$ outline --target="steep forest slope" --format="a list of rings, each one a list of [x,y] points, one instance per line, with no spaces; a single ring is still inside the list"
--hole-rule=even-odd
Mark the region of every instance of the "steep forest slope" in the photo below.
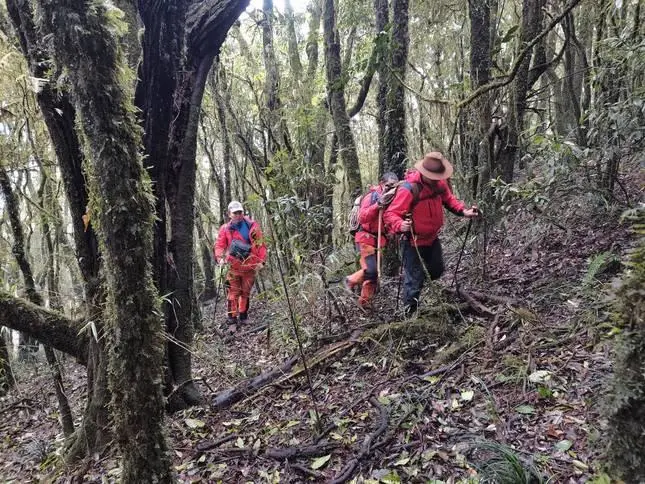
[[[606,425],[604,403],[615,335],[621,331],[613,317],[611,282],[623,272],[625,257],[636,242],[628,223],[621,222],[622,213],[642,203],[642,177],[638,158],[625,163],[622,193],[608,203],[584,186],[585,164],[558,174],[549,183],[546,199],[535,204],[529,183],[506,187],[500,197],[505,215],[484,233],[484,222],[475,225],[469,236],[455,286],[452,278],[467,225],[461,220],[451,219],[445,233],[447,270],[442,280],[428,289],[418,318],[402,321],[396,302],[397,277],[383,281],[374,312],[364,313],[338,284],[324,282],[334,268],[312,264],[312,273],[288,286],[309,370],[302,367],[286,302],[278,289],[257,296],[251,321],[234,332],[223,324],[223,303],[210,301],[203,306],[203,328],[194,346],[195,381],[208,397],[208,404],[168,416],[167,423],[177,474],[182,482],[344,482],[356,477],[357,482],[546,482],[610,482],[602,462]],[[57,465],[63,442],[57,419],[56,399],[41,358],[14,369],[20,383],[0,401],[0,476],[6,481],[112,482],[118,479],[117,461],[110,457],[67,467]],[[75,416],[80,414],[85,370],[67,360],[65,377]],[[338,256],[338,271],[348,271]]]

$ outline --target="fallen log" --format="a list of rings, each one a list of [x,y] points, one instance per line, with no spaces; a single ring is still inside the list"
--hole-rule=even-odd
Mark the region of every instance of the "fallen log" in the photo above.
[[[217,409],[223,409],[231,406],[271,382],[290,371],[298,360],[300,356],[293,356],[282,365],[268,372],[259,375],[249,380],[244,381],[236,387],[224,391],[215,396],[211,402],[211,406]]]
[[[15,297],[4,291],[0,291],[0,325],[25,333],[36,338],[42,343],[76,358],[80,364],[86,364],[87,358],[87,342],[84,336],[79,336],[83,329],[88,327],[89,323],[84,326],[82,321],[70,319],[63,314],[36,305],[24,299]]]

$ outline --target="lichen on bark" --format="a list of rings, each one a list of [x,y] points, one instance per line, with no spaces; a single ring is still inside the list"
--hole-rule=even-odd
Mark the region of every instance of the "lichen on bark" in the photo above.
[[[163,329],[157,292],[154,287],[149,259],[152,249],[152,230],[154,207],[148,175],[142,165],[141,131],[136,122],[132,100],[128,97],[127,66],[115,34],[123,29],[117,24],[118,18],[101,1],[57,0],[39,0],[41,28],[48,34],[56,61],[63,70],[65,81],[69,84],[79,117],[88,165],[92,219],[97,229],[104,265],[107,290],[107,305],[104,316],[106,322],[109,351],[109,383],[112,394],[111,411],[116,437],[122,456],[122,481],[127,482],[170,482],[173,478],[163,427],[164,411],[162,389]]]

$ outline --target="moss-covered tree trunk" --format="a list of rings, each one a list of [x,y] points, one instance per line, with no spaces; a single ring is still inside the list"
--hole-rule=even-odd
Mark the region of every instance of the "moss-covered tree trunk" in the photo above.
[[[613,367],[614,375],[612,384],[609,391],[607,408],[609,416],[607,457],[615,472],[627,482],[645,482],[645,294],[643,290],[645,283],[645,219],[645,211],[641,208],[634,224],[636,236],[640,238],[640,242],[633,252],[628,266],[629,268],[617,293],[616,309],[619,322],[624,330],[618,341]]]
[[[37,95],[37,101],[53,143],[62,177],[71,214],[76,259],[84,281],[85,317],[93,321],[97,334],[103,335],[102,322],[98,314],[104,295],[100,286],[98,244],[92,223],[86,227],[82,221],[88,205],[88,195],[82,167],[83,157],[79,139],[75,130],[76,114],[67,93],[58,89],[55,82],[51,81],[43,84]],[[82,425],[78,428],[74,439],[70,441],[71,446],[67,456],[71,459],[101,451],[103,447],[111,438],[108,429],[107,403],[109,398],[106,382],[106,366],[98,366],[99,362],[105,363],[104,352],[104,339],[92,340],[89,350],[89,357],[85,348],[76,350],[78,354],[83,354],[83,361],[88,360],[88,396]],[[37,79],[50,79],[48,70],[49,60],[44,42],[36,31],[30,2],[16,0],[6,0],[7,9],[31,73]],[[25,326],[36,331],[42,328],[27,323]],[[55,347],[50,336],[46,341]]]
[[[117,441],[122,454],[122,478],[124,482],[172,482],[172,472],[163,428],[164,406],[162,391],[162,371],[163,357],[162,320],[149,257],[152,250],[152,228],[154,209],[149,179],[142,165],[140,134],[134,115],[134,106],[128,102],[123,72],[127,69],[114,34],[115,27],[108,15],[104,4],[92,1],[63,1],[41,0],[42,29],[51,36],[55,60],[67,73],[86,143],[86,153],[91,164],[90,183],[94,196],[91,202],[93,216],[97,223],[105,269],[107,300],[105,316],[110,344],[108,377],[112,396],[112,413]]]

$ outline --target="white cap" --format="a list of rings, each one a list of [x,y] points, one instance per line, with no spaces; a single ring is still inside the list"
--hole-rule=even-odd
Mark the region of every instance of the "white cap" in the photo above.
[[[238,201],[231,201],[228,206],[228,211],[230,212],[243,211],[243,205]]]

